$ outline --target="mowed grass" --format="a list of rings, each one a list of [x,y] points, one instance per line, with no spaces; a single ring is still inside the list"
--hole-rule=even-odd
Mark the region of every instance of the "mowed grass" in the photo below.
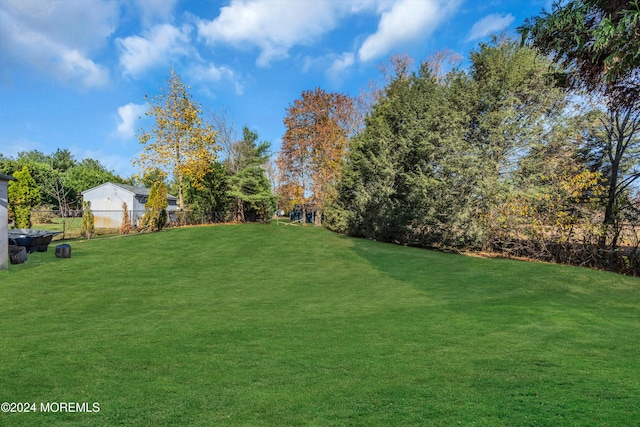
[[[466,257],[343,237],[322,229],[258,224],[174,229],[158,233],[72,242],[72,259],[57,259],[52,252],[30,254],[28,262],[0,273],[0,402],[49,402],[99,402],[99,413],[0,413],[0,425],[253,426],[317,425],[402,426],[442,425],[513,426],[637,426],[640,419],[640,285],[639,279],[566,266]]]

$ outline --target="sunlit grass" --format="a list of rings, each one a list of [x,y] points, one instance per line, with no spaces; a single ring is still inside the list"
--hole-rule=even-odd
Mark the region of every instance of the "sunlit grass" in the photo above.
[[[564,266],[459,256],[342,237],[321,229],[270,224],[184,228],[159,233],[73,242],[71,259],[57,259],[52,252],[30,254],[28,262],[0,273],[0,402],[100,402],[100,413],[0,413],[0,424],[15,425],[447,425],[634,425],[640,417],[640,281],[636,278]]]

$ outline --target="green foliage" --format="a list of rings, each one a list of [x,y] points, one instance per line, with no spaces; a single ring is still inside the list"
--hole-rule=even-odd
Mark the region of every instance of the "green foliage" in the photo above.
[[[640,94],[640,87],[637,81],[637,73],[640,68],[640,33],[637,28],[640,23],[640,7],[637,0],[573,0],[562,2],[555,2],[550,13],[544,12],[527,20],[519,29],[524,40],[547,54],[553,54],[554,58],[569,70],[565,75],[574,86],[605,93],[615,98],[617,102],[628,107],[635,104]]]
[[[270,145],[268,142],[257,143],[258,135],[245,126],[243,130],[243,139],[235,145],[236,158],[230,159],[230,168],[236,172],[228,176],[228,185],[227,196],[233,200],[232,204],[235,220],[241,222],[254,218],[259,221],[268,221],[275,211],[276,199],[272,192],[271,185],[262,166],[268,161]]]
[[[216,219],[216,214],[220,213],[227,212],[231,204],[232,200],[228,194],[228,188],[229,172],[227,166],[221,162],[217,162],[212,164],[209,171],[205,175],[202,180],[202,188],[196,188],[192,183],[190,179],[186,179],[184,185],[185,201],[192,210],[201,217],[208,218],[212,220]]]
[[[80,200],[81,192],[107,182],[120,183],[127,183],[127,181],[105,168],[98,160],[90,159],[83,159],[82,161],[76,162],[73,166],[66,170],[63,176],[63,182],[65,186],[71,190],[71,200]]]
[[[365,130],[352,141],[348,159],[344,166],[337,199],[332,205],[328,215],[329,226],[340,231],[373,239],[423,245],[457,246],[473,242],[476,238],[476,227],[467,211],[470,207],[473,186],[476,177],[471,173],[474,169],[470,145],[464,139],[472,105],[468,96],[472,82],[462,73],[451,73],[445,81],[440,83],[426,64],[418,73],[410,76],[402,75],[391,83],[367,120]]]
[[[35,181],[26,165],[20,170],[15,172],[13,175],[16,181],[11,181],[8,186],[8,196],[9,210],[17,228],[30,228],[32,224],[31,221],[31,209],[40,203],[40,192]]]
[[[467,139],[478,148],[479,159],[486,170],[486,179],[502,180],[510,177],[516,168],[516,163],[522,153],[526,153],[531,145],[538,143],[544,138],[550,123],[554,123],[563,112],[567,102],[566,95],[562,89],[556,87],[553,80],[550,76],[553,72],[550,61],[540,56],[534,49],[520,45],[513,40],[494,38],[491,43],[480,45],[478,50],[471,53],[471,64],[470,74],[475,86],[474,105]]]
[[[640,175],[636,172],[638,139],[637,133],[640,129],[640,114],[638,107],[640,88],[637,77],[640,69],[640,7],[637,0],[573,0],[555,3],[550,13],[543,13],[530,19],[519,29],[525,41],[551,55],[559,63],[567,68],[565,75],[573,87],[587,90],[598,106],[606,109],[606,119],[602,121],[602,136],[596,140],[595,158],[600,150],[602,163],[598,168],[607,179],[607,193],[603,223],[607,231],[603,236],[600,245],[616,251],[623,223],[632,219],[627,215],[635,209],[629,210],[627,201],[634,198],[629,190]]]
[[[145,205],[146,212],[142,219],[145,228],[149,228],[153,231],[161,231],[165,226],[168,219],[167,208],[168,204],[167,197],[167,188],[163,182],[155,182],[150,189],[149,197]]]
[[[97,160],[91,159],[84,159],[80,162],[76,161],[68,150],[57,149],[54,153],[48,155],[36,150],[25,152],[20,152],[15,159],[0,156],[0,173],[12,174],[26,166],[29,170],[41,194],[41,200],[44,204],[54,206],[58,209],[64,209],[68,207],[77,208],[81,206],[81,192],[88,189],[106,182],[127,183],[128,181],[108,170]]]
[[[167,174],[160,169],[156,168],[148,170],[141,176],[136,176],[136,184],[142,187],[149,188],[156,182],[162,182],[168,185]]]
[[[83,203],[83,210],[81,230],[81,235],[89,239],[95,232],[94,219],[94,215],[91,209],[91,202],[87,201]]]
[[[170,76],[160,94],[154,97],[146,115],[154,119],[154,125],[147,131],[142,131],[138,137],[139,141],[143,146],[143,150],[133,163],[141,167],[144,176],[150,173],[162,172],[163,178],[172,175],[178,184],[178,201],[180,210],[184,209],[184,199],[183,188],[185,178],[189,178],[196,188],[202,188],[202,181],[217,156],[218,146],[216,142],[216,134],[211,125],[202,119],[202,109],[192,98],[180,76],[171,70]]]
[[[436,76],[426,64],[415,74],[401,73],[391,82],[367,119],[364,131],[352,140],[337,195],[328,212],[328,224],[333,230],[361,237],[420,246],[468,249],[483,247],[512,254],[562,262],[583,261],[592,255],[575,255],[572,246],[580,238],[582,244],[594,245],[603,230],[598,225],[603,194],[603,173],[588,170],[579,152],[592,129],[593,115],[569,110],[567,93],[556,85],[554,66],[533,49],[509,39],[494,38],[491,43],[481,45],[471,55],[472,64],[468,73],[454,70],[443,76]],[[622,130],[624,119],[620,125],[608,128]]]

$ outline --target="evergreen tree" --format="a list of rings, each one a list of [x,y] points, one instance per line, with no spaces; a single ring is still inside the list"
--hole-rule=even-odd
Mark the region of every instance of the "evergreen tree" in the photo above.
[[[83,203],[83,210],[81,230],[81,235],[85,236],[89,240],[95,231],[94,218],[93,213],[91,209],[91,202],[87,201]]]
[[[236,144],[235,150],[236,156],[229,160],[231,167],[238,172],[229,176],[227,194],[233,201],[232,210],[236,221],[242,222],[253,216],[260,221],[267,221],[273,214],[275,210],[276,199],[272,192],[270,183],[263,165],[267,163],[269,156],[268,151],[271,145],[267,142],[257,143],[258,135],[245,126],[243,130],[243,139]]]
[[[163,229],[167,222],[168,218],[167,209],[168,205],[167,196],[167,189],[163,182],[155,182],[150,189],[149,197],[145,205],[146,212],[143,219],[143,224],[153,231],[159,231]]]
[[[120,234],[125,235],[129,234],[130,233],[132,229],[132,225],[129,213],[128,207],[126,202],[123,202],[122,206],[123,212],[123,216],[121,224],[119,228],[119,230]]]
[[[17,179],[9,183],[8,188],[8,196],[9,210],[17,228],[30,228],[32,224],[31,221],[31,209],[40,203],[40,192],[35,181],[26,165],[12,175]]]
[[[230,208],[232,201],[228,193],[229,189],[229,171],[226,165],[220,161],[212,164],[209,170],[202,180],[202,188],[199,189],[192,185],[190,180],[185,180],[185,201],[193,211],[194,214],[206,221],[215,221],[226,220],[226,217],[222,218],[220,215],[227,213]]]
[[[468,104],[469,80],[463,73],[451,73],[441,84],[427,65],[423,65],[417,74],[410,75],[402,74],[392,81],[366,121],[365,131],[353,140],[338,189],[338,201],[332,205],[330,217],[331,227],[359,236],[381,240],[423,245],[457,246],[475,240],[475,228],[469,224],[473,220],[466,210],[473,193],[474,176],[468,176],[472,163],[468,144],[465,140],[470,108]]]
[[[455,70],[438,77],[426,62],[415,74],[401,73],[389,84],[367,120],[365,130],[352,142],[338,189],[339,196],[331,211],[331,226],[338,230],[363,237],[425,246],[466,247],[479,246],[486,237],[489,215],[495,207],[504,203],[515,188],[518,160],[527,154],[533,145],[543,140],[564,108],[566,96],[549,77],[550,63],[537,55],[533,49],[522,47],[513,40],[496,38],[489,44],[483,44],[478,51],[473,53],[470,73]]]

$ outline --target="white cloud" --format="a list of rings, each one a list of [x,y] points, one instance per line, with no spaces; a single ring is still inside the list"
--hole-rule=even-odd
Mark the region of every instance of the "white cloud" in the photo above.
[[[122,137],[128,139],[134,137],[136,131],[135,126],[140,117],[146,113],[149,108],[147,104],[138,104],[130,103],[118,108],[118,113],[120,120],[120,122],[117,127],[117,133]]]
[[[218,43],[227,43],[237,46],[250,45],[260,48],[260,53],[256,62],[259,66],[268,66],[272,61],[288,57],[289,50],[295,45],[309,45],[336,27],[339,17],[350,11],[350,2],[326,0],[305,1],[295,0],[268,1],[262,0],[232,0],[230,5],[222,8],[219,16],[211,21],[200,21],[198,25],[198,35],[212,46]],[[370,3],[362,0],[355,3]]]
[[[339,57],[334,60],[333,63],[326,73],[334,79],[339,77],[350,67],[355,63],[355,55],[351,52],[345,52]]]
[[[177,4],[178,0],[135,0],[133,3],[138,10],[142,22],[144,26],[148,27],[158,22],[164,22],[171,21],[173,17],[173,13]]]
[[[186,26],[178,28],[168,24],[164,24],[155,26],[145,33],[144,36],[132,36],[122,39],[117,39],[116,42],[121,52],[120,61],[124,74],[138,77],[147,70],[157,65],[165,63],[175,58],[189,54],[192,51],[189,45],[190,39],[190,27]]]
[[[75,1],[26,0],[2,0],[0,9],[17,22],[9,23],[9,27],[15,26],[14,28],[22,27],[38,33],[55,42],[81,51],[85,51],[102,46],[115,29],[119,18],[119,6],[118,2],[107,0]]]
[[[373,14],[382,16],[377,32],[366,39],[358,54],[359,59],[365,61],[384,55],[401,43],[416,40],[431,34],[440,23],[457,9],[462,0],[316,0],[312,1],[290,0],[231,0],[229,5],[221,8],[218,16],[212,20],[199,20],[197,25],[198,29],[198,37],[211,46],[219,44],[228,44],[238,48],[254,47],[260,50],[255,64],[262,67],[268,66],[274,61],[287,58],[291,49],[299,45],[310,46],[338,27],[340,21],[349,16]],[[338,58],[328,72],[336,72],[354,64],[356,55]]]
[[[516,18],[510,14],[503,15],[497,14],[491,14],[476,22],[472,27],[467,41],[470,41],[482,38],[491,34],[499,32],[503,30],[513,23]]]
[[[3,46],[0,52],[0,57],[4,61],[20,64],[27,64],[62,81],[79,82],[85,87],[93,87],[105,85],[109,79],[107,69],[93,61],[89,55],[93,50],[103,47],[115,30],[119,16],[119,6],[117,2],[104,0],[82,1],[63,1],[55,2],[43,0],[24,1],[20,0],[3,0],[0,4],[0,36]]]
[[[375,59],[387,54],[400,44],[417,40],[427,37],[447,18],[460,6],[461,0],[399,0],[391,5],[390,9],[383,11],[376,33],[368,37],[359,49],[358,56],[361,61],[367,61]],[[388,3],[381,3],[380,8],[389,7]]]
[[[217,67],[212,64],[207,65],[209,66],[204,66],[200,65],[192,68],[189,72],[190,76],[199,81],[220,82],[224,77],[229,78],[233,78],[233,71],[226,67]]]
[[[224,66],[218,67],[213,64],[206,65],[197,65],[192,67],[188,72],[189,77],[194,81],[205,83],[220,83],[224,81],[230,83],[234,86],[234,90],[237,95],[242,95],[244,90],[244,85],[240,82],[235,73],[231,68]]]

